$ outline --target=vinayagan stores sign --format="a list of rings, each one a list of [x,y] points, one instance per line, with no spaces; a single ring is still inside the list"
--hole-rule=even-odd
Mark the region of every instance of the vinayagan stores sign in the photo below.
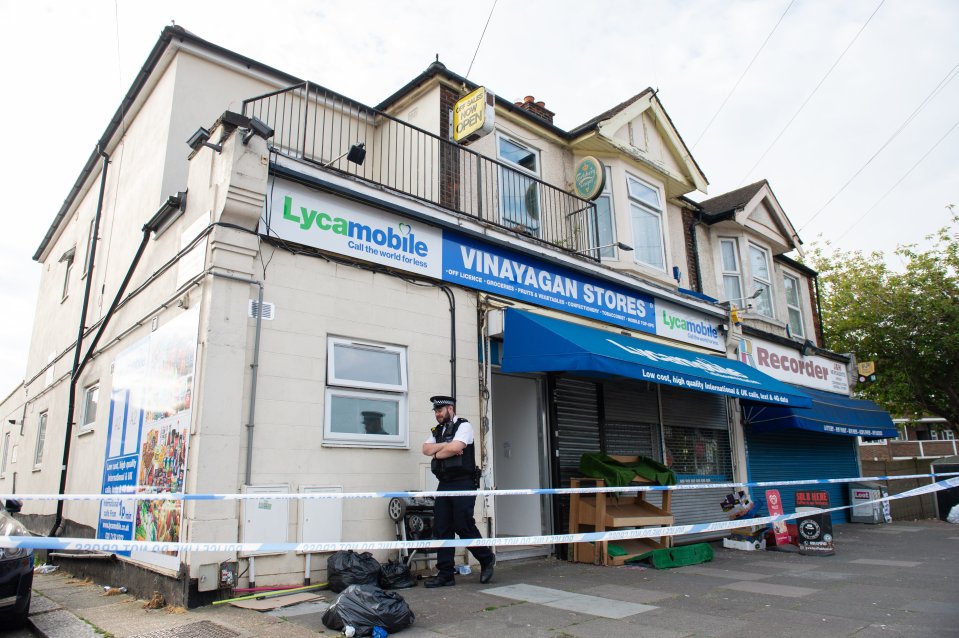
[[[749,337],[741,339],[738,349],[738,356],[740,360],[774,378],[796,385],[842,394],[848,396],[849,392],[847,369],[844,363],[816,355],[804,356],[795,349],[764,340]]]
[[[443,281],[626,328],[724,352],[724,340],[717,329],[718,319],[657,298],[627,286],[544,260],[526,252],[488,243],[474,237],[397,216],[382,210],[288,181],[275,179],[260,224],[260,233],[268,236]]]

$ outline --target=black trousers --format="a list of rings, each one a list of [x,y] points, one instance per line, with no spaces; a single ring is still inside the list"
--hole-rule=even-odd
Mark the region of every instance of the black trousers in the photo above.
[[[452,497],[436,497],[434,508],[434,539],[453,539],[455,535],[462,539],[482,538],[473,517],[476,496],[454,496]],[[455,562],[455,547],[437,549],[437,567],[440,577],[453,577]],[[466,479],[439,483],[438,491],[475,490],[472,480]],[[469,547],[469,552],[483,565],[492,558],[493,553],[490,547]]]

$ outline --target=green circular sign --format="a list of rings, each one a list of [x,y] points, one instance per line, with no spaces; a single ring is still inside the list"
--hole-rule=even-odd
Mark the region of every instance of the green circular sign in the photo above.
[[[586,156],[577,165],[574,178],[574,182],[576,194],[583,199],[594,200],[602,193],[605,185],[605,172],[602,162],[591,156]]]

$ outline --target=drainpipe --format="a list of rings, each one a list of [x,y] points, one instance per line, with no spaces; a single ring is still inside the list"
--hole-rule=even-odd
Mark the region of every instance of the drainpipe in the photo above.
[[[264,287],[262,282],[252,279],[244,278],[217,272],[212,272],[213,276],[258,286],[259,287],[254,346],[253,359],[251,366],[251,381],[250,398],[248,407],[247,434],[247,449],[245,471],[245,485],[251,485],[253,449],[253,436],[255,424],[254,418],[257,389],[260,341],[262,324],[262,314]],[[250,561],[251,579],[253,578],[253,561],[252,556]]]
[[[71,433],[75,408],[76,385],[85,367],[92,357],[98,343],[116,310],[142,256],[150,236],[175,212],[180,211],[185,204],[185,195],[169,198],[142,228],[143,235],[140,244],[111,305],[102,320],[99,328],[82,360],[80,355],[88,302],[88,295],[92,280],[96,241],[95,236],[91,247],[87,275],[86,290],[81,317],[81,322],[75,350],[73,371],[71,375],[70,390],[64,447],[61,468],[59,495],[65,494],[68,468],[72,440]],[[55,520],[48,536],[55,537],[62,524],[64,501],[58,499]],[[103,196],[103,187],[108,159],[105,153],[100,153],[104,158],[103,180],[101,182],[101,191],[94,227],[98,228]]]
[[[822,346],[825,350],[827,347],[824,334],[824,328],[822,316],[821,301],[819,282],[818,274],[814,279],[816,291],[816,299],[817,313],[819,321],[819,335]]]
[[[98,147],[97,151],[102,160],[100,188],[87,260],[86,278],[72,366],[70,383],[59,489],[59,494],[65,494],[67,470],[71,444],[71,438],[76,399],[76,388],[81,370],[80,356],[88,311],[98,237],[105,192],[105,185],[110,161],[108,154]],[[48,536],[54,536],[62,523],[63,501],[58,499],[54,524]]]
[[[449,302],[449,310],[451,317],[451,351],[450,355],[451,375],[451,385],[450,396],[456,398],[456,325],[455,327],[456,315],[455,298],[451,289],[444,285],[440,285],[439,288],[447,295]]]

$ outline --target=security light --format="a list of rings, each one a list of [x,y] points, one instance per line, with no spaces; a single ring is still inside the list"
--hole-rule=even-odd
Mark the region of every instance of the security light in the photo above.
[[[348,161],[358,165],[362,165],[365,159],[366,152],[365,143],[360,142],[352,145],[348,151],[344,153],[323,165],[323,167],[328,167],[341,159],[345,156]]]
[[[615,247],[625,251],[633,251],[634,248],[622,242],[616,242],[608,244],[593,247],[580,251],[578,251],[574,254],[584,254],[589,253],[611,247]]]

